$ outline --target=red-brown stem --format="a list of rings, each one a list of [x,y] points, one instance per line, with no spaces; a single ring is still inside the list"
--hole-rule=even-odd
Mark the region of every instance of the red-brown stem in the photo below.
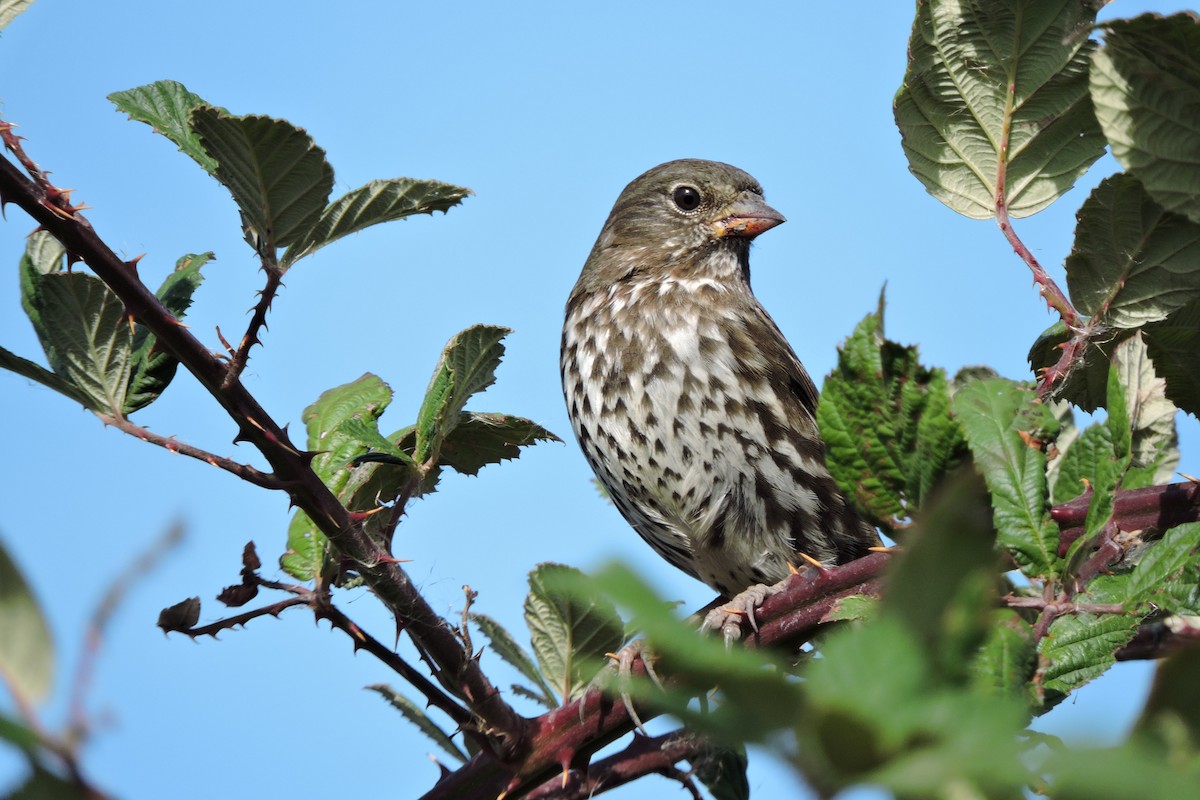
[[[280,490],[285,488],[284,483],[272,474],[264,473],[254,468],[179,441],[172,437],[166,437],[156,434],[126,418],[97,412],[97,417],[104,423],[143,441],[159,446],[172,452],[190,457],[227,471],[248,482],[267,489]]]
[[[636,735],[630,744],[623,750],[589,765],[585,775],[573,770],[564,783],[560,775],[552,778],[528,794],[526,800],[583,800],[620,787],[647,775],[656,774],[679,781],[696,798],[700,797],[689,775],[675,766],[679,761],[693,759],[703,754],[710,746],[701,738],[682,730],[654,737]]]
[[[495,797],[504,792],[516,795],[541,784],[579,758],[586,756],[632,730],[633,726],[624,703],[604,696],[595,689],[579,700],[530,720],[529,750],[518,766],[508,766],[483,753],[456,771],[446,776],[425,795],[422,800],[457,800],[468,797]],[[759,633],[746,641],[746,646],[782,645],[804,640],[818,628],[838,601],[849,595],[878,592],[879,579],[890,558],[888,553],[875,553],[851,563],[825,571],[814,578],[797,576],[784,591],[769,598],[758,611]],[[646,675],[640,658],[633,663],[634,675]],[[642,714],[645,721],[655,713],[648,711]]]
[[[222,388],[228,388],[233,382],[238,380],[248,362],[250,349],[256,344],[260,343],[259,334],[266,326],[266,317],[275,296],[282,283],[282,271],[275,262],[275,257],[263,257],[263,269],[267,276],[267,280],[253,311],[247,330],[231,358],[226,375],[222,383]]]
[[[432,609],[407,574],[360,526],[310,467],[310,458],[291,443],[286,431],[273,420],[237,379],[226,385],[227,367],[167,310],[130,267],[101,240],[87,220],[78,214],[64,214],[45,205],[45,192],[6,159],[0,157],[0,198],[20,206],[74,255],[84,260],[123,302],[130,315],[156,335],[158,342],[194,375],[239,426],[239,436],[255,445],[267,460],[294,504],[305,511],[337,551],[360,565],[359,574],[445,674],[452,677],[493,736],[492,745],[507,756],[520,752],[528,722],[508,705],[471,656],[462,649],[451,626]]]
[[[1015,75],[1010,75],[1007,86],[1004,113],[997,156],[994,208],[996,223],[1016,253],[1029,268],[1043,298],[1051,309],[1057,311],[1071,337],[1058,362],[1043,373],[1038,386],[1039,396],[1044,396],[1059,381],[1064,380],[1087,340],[1080,337],[1081,319],[1079,314],[1063,291],[1058,286],[1015,232],[1008,213],[1006,182],[1012,119],[1015,102]]]

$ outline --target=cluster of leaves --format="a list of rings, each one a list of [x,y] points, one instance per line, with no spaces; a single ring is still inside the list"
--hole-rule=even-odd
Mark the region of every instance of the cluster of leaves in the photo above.
[[[377,422],[393,397],[389,386],[371,373],[324,393],[302,413],[308,432],[308,450],[316,454],[311,467],[349,510],[369,515],[365,523],[371,533],[387,544],[407,500],[435,491],[443,467],[474,476],[484,465],[518,457],[521,447],[558,437],[530,420],[506,414],[464,411],[467,399],[491,385],[504,351],[502,341],[510,329],[477,324],[455,335],[444,348],[417,415],[417,422],[384,437]],[[328,541],[304,511],[297,511],[288,530],[288,549],[280,561],[286,572],[302,580],[331,576],[338,566],[330,561]]]

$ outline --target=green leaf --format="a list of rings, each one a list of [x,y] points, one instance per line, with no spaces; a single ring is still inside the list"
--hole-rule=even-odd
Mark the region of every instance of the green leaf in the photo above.
[[[997,609],[992,612],[992,624],[981,647],[970,663],[970,685],[977,692],[987,695],[1005,695],[1022,698],[1028,690],[1028,683],[1034,676],[1037,664],[1036,645],[1031,625],[1010,609]]]
[[[212,106],[201,106],[191,112],[190,122],[206,152],[217,161],[216,177],[228,188],[241,211],[248,241],[261,256],[274,258],[276,248],[288,246],[305,236],[320,218],[333,186],[333,171],[322,151],[305,131],[285,121],[262,116],[234,116]]]
[[[443,442],[439,462],[463,474],[474,475],[484,466],[519,457],[522,447],[533,445],[540,441],[562,441],[557,436],[530,420],[505,414],[462,412],[458,422]]]
[[[45,617],[22,573],[0,542],[0,672],[24,703],[37,703],[46,698],[53,684],[55,657],[53,642]]]
[[[512,330],[504,327],[475,324],[452,337],[443,350],[419,411],[417,420],[414,459],[420,464],[432,464],[437,462],[444,441],[460,421],[460,413],[470,397],[491,385],[495,380],[495,372],[504,354],[503,338]]]
[[[386,684],[374,684],[364,688],[378,693],[421,731],[448,754],[464,764],[468,759],[466,755],[442,729],[416,704]]]
[[[66,266],[66,253],[61,244],[45,231],[36,231],[28,237],[25,251],[19,263],[19,276],[22,307],[34,328],[52,369],[57,372],[61,367],[61,362],[46,335],[46,327],[41,314],[42,299],[41,278],[45,275],[63,272]]]
[[[1166,396],[1179,408],[1195,416],[1200,414],[1200,301],[1192,301],[1171,315],[1163,322],[1147,325],[1144,330],[1149,354],[1157,374],[1164,379]]]
[[[156,349],[156,338],[145,325],[138,323],[133,336],[132,370],[124,412],[128,415],[150,404],[167,388],[176,373],[178,361],[165,350]],[[177,261],[175,269],[163,282],[156,294],[170,312],[178,319],[182,320],[191,304],[193,294],[203,280],[200,268],[215,257],[210,253],[185,255]]]
[[[1183,214],[1200,224],[1200,197],[1195,188],[1200,185],[1200,126],[1197,122],[1197,109],[1200,105],[1200,19],[1193,11],[1166,17],[1147,14],[1133,19],[1115,20],[1107,24],[1104,45],[1092,55],[1090,87],[1097,118],[1117,160],[1144,183],[1149,194],[1165,209]]]
[[[1096,5],[1078,0],[1018,0],[984,3],[965,0],[920,0],[909,48],[909,64],[893,108],[911,170],[932,195],[956,212],[981,220],[995,216],[998,178],[1004,167],[1008,210],[1013,217],[1030,216],[1063,195],[1104,151],[1104,143],[1088,91],[1088,57],[1095,43],[1077,34],[1094,23]]]
[[[876,523],[886,527],[910,515],[950,468],[964,456],[965,448],[958,425],[949,414],[949,387],[943,371],[926,369],[919,363],[917,350],[883,338],[883,299],[878,311],[865,317],[839,350],[838,366],[825,380],[817,410],[817,422],[828,447],[828,464],[836,481]]]
[[[38,734],[23,721],[8,716],[0,712],[0,740],[7,742],[19,749],[28,753],[34,752],[39,744]]]
[[[125,404],[131,369],[132,334],[124,305],[99,278],[80,272],[44,274],[39,280],[38,301],[41,327],[40,334],[50,344],[46,354],[57,372],[81,390],[88,398],[88,407],[98,412],[121,414]]]
[[[1173,758],[1160,747],[1135,737],[1121,746],[1101,749],[1062,748],[1051,754],[1045,769],[1049,774],[1055,800],[1177,800],[1193,795],[1200,778],[1197,769],[1186,770],[1178,758]]]
[[[690,761],[694,777],[702,783],[715,800],[750,800],[750,789],[747,776],[748,760],[744,746],[731,747],[715,746],[706,749]]]
[[[930,665],[944,681],[962,683],[969,660],[987,634],[996,600],[995,583],[997,561],[994,536],[985,492],[977,477],[968,471],[949,482],[928,509],[923,511],[917,526],[907,535],[903,549],[890,569],[883,593],[881,614],[892,615],[907,623],[929,654]]]
[[[1054,487],[1053,504],[1064,503],[1084,493],[1089,486],[1096,483],[1101,459],[1113,460],[1113,448],[1110,431],[1106,425],[1094,424],[1085,429],[1082,435],[1071,444],[1060,464],[1059,475]]]
[[[348,420],[357,419],[373,422],[384,412],[392,397],[391,388],[375,375],[367,373],[356,380],[324,392],[301,415],[308,431],[307,450],[320,452],[312,461],[312,468],[330,490],[344,502],[346,491],[352,489],[350,461],[368,451],[368,445],[347,432],[343,426]],[[279,562],[285,571],[300,580],[312,580],[323,568],[327,539],[303,511],[297,511],[289,525],[287,550]]]
[[[1030,576],[1052,576],[1057,568],[1058,529],[1048,514],[1045,467],[1045,453],[1034,443],[1053,437],[1057,422],[1044,405],[1037,403],[1033,390],[1002,379],[976,381],[960,389],[953,398],[952,409],[962,425],[968,444],[992,496],[994,519],[1000,542],[1012,555],[1023,572]]]
[[[281,267],[286,270],[296,262],[338,239],[377,224],[406,218],[416,214],[432,214],[436,211],[447,212],[471,193],[469,189],[435,181],[406,178],[395,178],[386,180],[374,180],[334,201],[322,211],[318,219],[285,252],[280,262]]]
[[[1151,546],[1132,571],[1128,584],[1128,602],[1134,606],[1157,598],[1164,593],[1164,588],[1188,568],[1196,569],[1195,551],[1200,545],[1200,523],[1181,524],[1165,532],[1161,540]]]
[[[582,573],[565,565],[546,563],[538,566],[529,575],[530,590],[524,604],[526,622],[530,630],[533,649],[542,675],[566,702],[576,699],[584,693],[606,653],[618,650],[624,641],[624,625],[610,602],[597,594],[586,598],[577,591]]]
[[[208,173],[216,174],[218,163],[205,151],[198,134],[191,125],[190,116],[192,110],[202,105],[207,105],[203,99],[188,90],[183,84],[173,81],[159,81],[108,95],[109,101],[132,119],[150,125],[155,132],[164,136],[177,145],[181,151],[193,159]]]
[[[489,640],[492,650],[503,660],[518,670],[521,675],[534,684],[539,692],[531,694],[531,698],[551,709],[555,708],[558,704],[554,694],[538,670],[533,660],[500,623],[488,616],[480,614],[471,614],[471,619]]]
[[[1133,489],[1168,482],[1173,474],[1180,458],[1175,420],[1177,408],[1166,397],[1166,384],[1155,372],[1143,337],[1140,333],[1119,345],[1115,355],[1118,383],[1124,388],[1127,398],[1132,464],[1122,482],[1122,488]]]
[[[1039,652],[1046,666],[1043,672],[1043,688],[1046,708],[1051,707],[1071,692],[1102,674],[1115,663],[1115,652],[1133,637],[1141,620],[1137,617],[1123,614],[1068,614],[1057,619],[1051,624],[1047,635],[1039,644]],[[1091,594],[1097,579],[1090,586],[1087,594],[1077,596],[1077,602],[1098,602]],[[1108,601],[1109,597],[1103,597],[1100,602]]]
[[[821,622],[854,621],[861,621],[874,619],[878,614],[879,599],[868,595],[852,595],[836,600],[829,612],[822,618]]]
[[[0,0],[0,31],[4,28],[17,16],[28,8],[35,0]]]
[[[1185,218],[1165,211],[1149,196],[1137,178],[1122,173],[1105,179],[1089,196],[1079,211],[1073,248],[1065,263],[1071,299],[1080,311],[1118,328],[1132,328],[1161,320],[1200,295],[1200,225]]]

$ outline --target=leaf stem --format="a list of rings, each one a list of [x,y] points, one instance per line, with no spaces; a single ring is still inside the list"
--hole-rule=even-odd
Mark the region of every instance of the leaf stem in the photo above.
[[[239,379],[248,362],[250,349],[256,344],[261,344],[260,332],[266,328],[266,316],[281,285],[283,272],[279,267],[273,254],[262,258],[262,267],[267,277],[265,286],[259,293],[259,300],[254,307],[251,319],[237,349],[232,356],[221,389],[226,389]]]

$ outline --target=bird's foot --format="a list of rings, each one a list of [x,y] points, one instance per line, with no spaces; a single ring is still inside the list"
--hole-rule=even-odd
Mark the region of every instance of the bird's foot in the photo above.
[[[760,584],[752,585],[727,602],[717,606],[708,612],[701,626],[703,632],[720,632],[728,648],[742,637],[744,627],[748,626],[754,633],[758,630],[756,611],[768,597],[781,592],[790,578],[771,586]]]
[[[641,719],[637,713],[631,696],[628,689],[630,682],[633,678],[633,668],[636,661],[641,660],[647,674],[659,688],[665,690],[665,686],[657,674],[653,665],[655,657],[650,651],[644,640],[635,640],[621,648],[618,652],[606,654],[616,669],[620,697],[625,708],[636,729],[644,735],[648,735]]]
[[[758,633],[757,610],[768,598],[784,591],[796,574],[810,578],[827,572],[829,568],[813,559],[801,554],[811,564],[807,568],[799,570],[789,563],[790,575],[777,583],[772,585],[758,584],[750,586],[727,602],[718,605],[708,612],[700,627],[702,632],[720,632],[728,649],[741,638],[747,627],[754,633]]]

